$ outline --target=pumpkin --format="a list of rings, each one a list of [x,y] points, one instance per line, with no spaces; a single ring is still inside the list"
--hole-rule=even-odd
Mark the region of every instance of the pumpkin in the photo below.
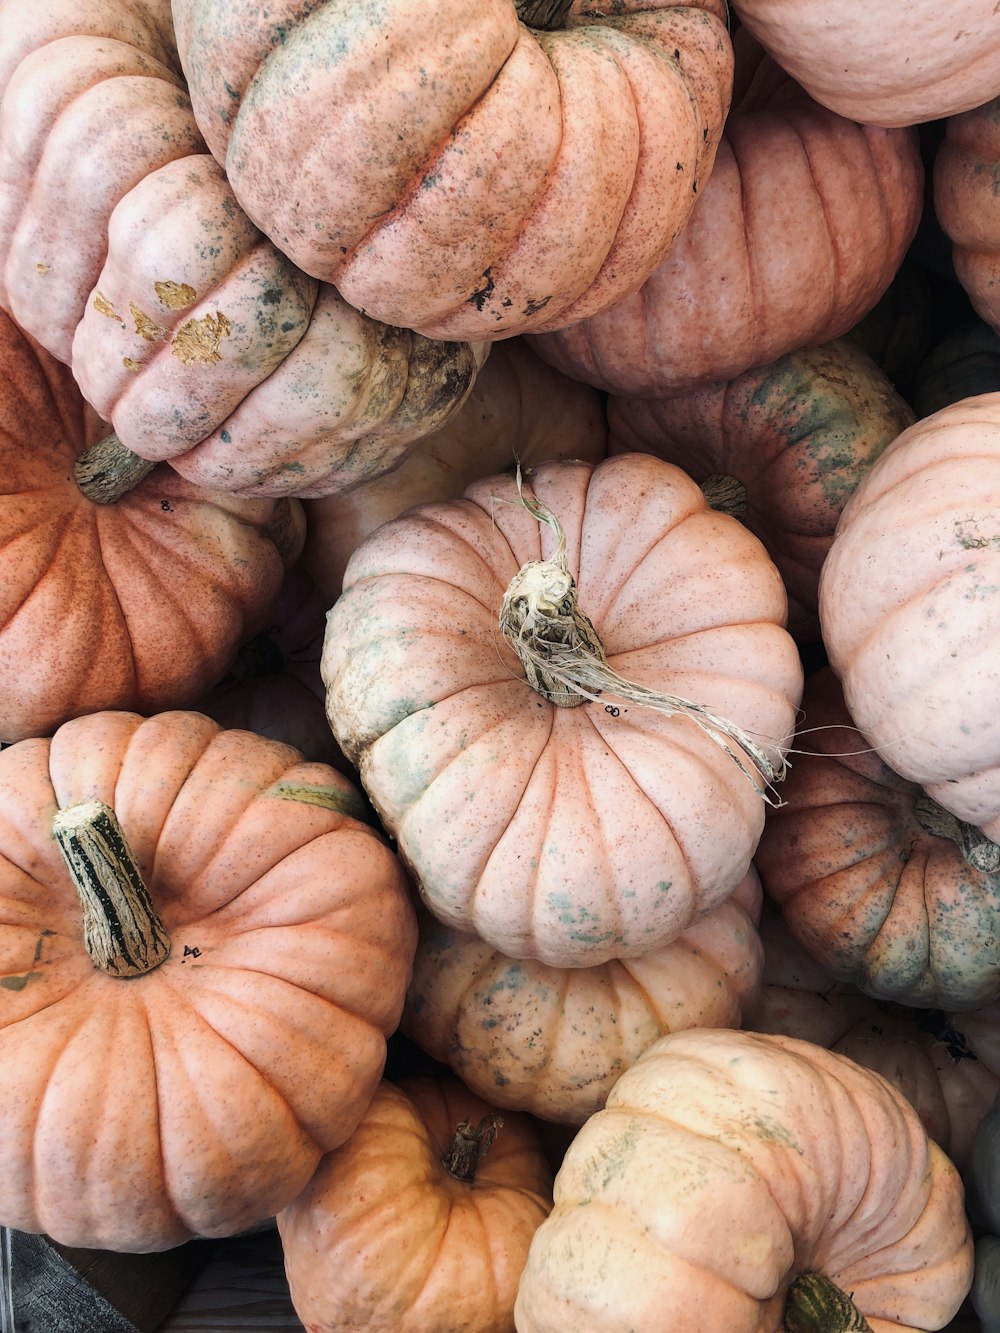
[[[873,999],[853,986],[836,980],[797,943],[780,914],[765,912],[759,932],[764,948],[763,980],[758,1003],[747,1006],[745,1028],[803,1038],[834,1050],[879,1073],[897,1088],[916,1110],[926,1130],[961,1171],[965,1169],[979,1124],[1000,1091],[1000,1007],[993,1005],[968,1014],[947,1014],[939,1009],[916,1009]]]
[[[928,1136],[904,1098],[882,1079],[845,1058],[801,1040],[747,1032],[694,1030],[666,1035],[647,1049],[611,1090],[606,1107],[588,1120],[571,1144],[556,1176],[553,1210],[534,1235],[514,1310],[518,1333],[556,1333],[624,1328],[643,1333],[668,1327],[676,1333],[777,1333],[781,1330],[834,1331],[868,1328],[874,1333],[941,1328],[957,1312],[972,1280],[972,1243],[958,1171]]]
[[[933,204],[939,224],[951,241],[955,273],[979,315],[995,330],[1000,332],[1000,298],[997,287],[1000,264],[1000,205],[994,185],[1000,163],[1000,86],[1000,78],[991,93],[993,100],[946,120],[944,138],[933,161]]]
[[[913,413],[877,366],[845,339],[825,344],[801,348],[767,365],[679,397],[644,399],[616,396],[609,400],[610,453],[642,450],[675,463],[700,483],[719,475],[734,479],[738,496],[736,513],[760,539],[782,575],[790,603],[789,628],[798,641],[818,640],[818,577],[844,504],[874,460],[891,440],[915,420]]]
[[[916,132],[857,125],[821,107],[752,46],[737,41],[737,74],[747,86],[730,113],[713,171],[682,234],[639,290],[603,311],[559,331],[532,336],[532,347],[563,372],[620,395],[656,397],[680,395],[715,381],[728,380],[808,344],[827,342],[852,328],[886,292],[915,233],[923,204],[923,169]]]
[[[282,0],[263,9],[252,0],[174,0],[178,45],[199,125],[250,218],[303,270],[336,286],[345,299],[375,318],[438,338],[482,340],[564,324],[604,307],[641,284],[674,240],[710,172],[732,90],[732,55],[723,0],[633,0],[605,15],[582,0],[441,0],[430,25],[421,0],[395,0],[367,9],[332,0],[311,4]]]
[[[969,1298],[979,1320],[978,1333],[998,1333],[1000,1329],[1000,1238],[994,1235],[985,1235],[978,1238],[975,1251],[975,1277]]]
[[[298,501],[238,498],[194,486],[168,468],[157,468],[116,504],[103,503],[100,472],[78,482],[74,468],[81,455],[104,436],[108,428],[86,406],[70,372],[0,313],[0,538],[5,576],[0,587],[0,740],[48,734],[67,718],[109,707],[149,712],[192,704],[222,677],[242,644],[264,627],[287,570],[301,552],[305,521]]]
[[[510,1333],[515,1295],[531,1237],[550,1209],[552,1176],[535,1130],[527,1117],[505,1112],[503,1116],[451,1077],[383,1081],[349,1141],[324,1157],[305,1189],[277,1216],[293,1304],[304,1324],[315,1333],[335,1333],[348,1328],[397,1333]]]
[[[831,664],[843,683],[846,703],[856,726],[898,774],[919,785],[946,810],[977,829],[994,845],[1000,838],[1000,733],[995,724],[995,704],[1000,683],[1000,652],[997,648],[995,603],[1000,581],[1000,525],[996,486],[1000,478],[1000,392],[961,400],[908,427],[881,455],[845,507],[820,577],[819,601],[821,628]],[[982,848],[978,864],[1000,870],[1000,855],[995,846]]]
[[[166,712],[145,720],[135,713],[105,712],[71,720],[48,739],[22,741],[0,754],[0,1052],[5,1075],[0,1090],[0,1222],[9,1227],[48,1234],[64,1245],[134,1251],[168,1249],[196,1235],[227,1236],[275,1213],[305,1186],[321,1156],[350,1136],[378,1084],[409,976],[416,929],[401,868],[380,837],[353,816],[364,807],[354,786],[326,765],[305,763],[294,749],[242,731],[225,731],[197,712]]]
[[[803,699],[804,720],[793,743],[797,757],[782,787],[783,805],[770,810],[754,860],[768,895],[779,905],[793,935],[826,971],[878,998],[947,1011],[977,1009],[1000,999],[1000,873],[978,869],[967,860],[960,825],[915,784],[901,777],[874,751],[852,721],[839,684],[828,667],[811,676]]]
[[[736,0],[733,7],[741,21],[779,63],[801,83],[817,101],[854,120],[884,126],[906,126],[951,115],[983,103],[1000,92],[1000,61],[994,0],[955,0],[945,8],[925,0],[908,4],[903,22],[900,10],[889,0],[869,0],[862,12],[845,3],[824,4],[819,0]]]
[[[496,343],[463,404],[443,425],[425,437],[392,471],[327,496],[306,501],[307,537],[302,560],[331,604],[341,593],[346,563],[359,543],[382,523],[396,517],[412,504],[458,498],[471,481],[520,464],[526,468],[548,459],[570,457],[596,462],[606,456],[608,434],[604,399],[595,389],[560,374],[532,352],[524,339],[514,338]]]
[[[918,417],[925,417],[957,401],[987,393],[1000,391],[1000,336],[986,323],[976,320],[963,324],[935,343],[918,367],[910,396]]]
[[[329,614],[322,664],[330,723],[435,917],[518,958],[531,957],[555,967],[594,965],[660,948],[728,896],[745,874],[763,824],[762,788],[775,774],[801,691],[801,664],[784,622],[786,600],[779,576],[755,537],[730,517],[712,512],[696,484],[671,464],[638,453],[598,463],[550,462],[533,470],[529,496],[506,474],[472,483],[461,500],[418,506],[374,532],[351,556],[342,595]],[[501,610],[511,641],[500,634]]]
[[[634,959],[616,960],[588,968],[557,969],[535,961],[510,959],[476,937],[453,930],[424,914],[401,1029],[433,1057],[449,1066],[467,1086],[496,1105],[529,1112],[546,1120],[579,1125],[603,1105],[611,1086],[647,1045],[664,1033],[688,1027],[737,1027],[758,997],[763,953],[754,923],[760,907],[760,881],[752,869],[728,900],[697,920],[672,942]]]

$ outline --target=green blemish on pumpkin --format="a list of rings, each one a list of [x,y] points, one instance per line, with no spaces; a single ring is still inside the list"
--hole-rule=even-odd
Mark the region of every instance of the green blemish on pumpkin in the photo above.
[[[279,782],[264,795],[272,798],[292,801],[316,806],[366,822],[370,819],[366,804],[359,794],[348,788],[321,787],[317,785],[286,782]]]
[[[749,1116],[747,1122],[749,1127],[761,1138],[768,1142],[773,1142],[789,1148],[804,1157],[803,1149],[781,1122],[770,1116],[759,1114]]]
[[[567,928],[568,938],[583,944],[600,944],[614,938],[614,931],[598,932],[589,927],[588,923],[600,921],[599,915],[584,906],[575,904],[568,893],[556,893],[548,895],[548,904],[557,914],[560,924]]]
[[[0,987],[17,992],[21,991],[32,981],[44,979],[44,973],[36,971],[30,971],[22,975],[0,977]]]
[[[33,962],[38,962],[41,957],[43,942],[46,938],[53,936],[57,932],[47,929],[43,929],[40,934],[35,947],[33,958]]]

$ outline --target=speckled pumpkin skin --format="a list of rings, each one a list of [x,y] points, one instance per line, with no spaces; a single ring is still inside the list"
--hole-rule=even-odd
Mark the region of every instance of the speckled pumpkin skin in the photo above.
[[[49,740],[28,740],[0,753],[0,1149],[0,1222],[75,1246],[141,1251],[169,1248],[194,1235],[228,1235],[275,1213],[303,1187],[323,1154],[350,1135],[378,1084],[409,976],[416,929],[403,872],[381,838],[352,816],[361,794],[327,765],[303,763],[298,751],[243,731],[224,731],[201,714],[170,712],[145,720],[131,713],[94,714],[68,723]],[[94,798],[114,807],[172,943],[170,957],[149,974],[123,981],[96,969],[82,944],[80,902],[49,830],[55,811]]]
[[[996,331],[1000,332],[1000,295],[997,288],[1000,275],[1000,202],[996,186],[1000,163],[1000,96],[994,96],[992,101],[947,119],[944,138],[935,157],[933,170],[934,208],[939,223],[952,242],[955,272],[980,316]]]
[[[84,496],[74,480],[73,465],[81,453],[107,433],[107,427],[86,405],[68,369],[36,345],[0,312],[0,687],[0,739],[6,742],[49,733],[67,718],[109,707],[150,711],[190,705],[221,678],[242,643],[263,628],[288,568],[298,558],[304,539],[304,515],[295,500],[241,499],[193,485],[167,467],[158,468],[116,504],[102,507]]]
[[[330,722],[436,917],[455,928],[478,935],[512,957],[532,957],[554,966],[586,966],[659,948],[728,896],[746,873],[763,824],[764,801],[734,761],[691,720],[606,697],[574,708],[558,708],[529,685],[519,660],[499,636],[498,613],[504,589],[525,561],[552,555],[556,537],[520,504],[514,479],[504,474],[474,483],[459,501],[416,507],[371,535],[350,560],[343,593],[329,617],[322,664]],[[750,732],[777,757],[790,734],[801,688],[801,661],[784,624],[786,599],[779,575],[756,538],[735,520],[710,510],[700,489],[679,468],[637,453],[593,464],[544,463],[532,475],[534,494],[562,523],[582,609],[592,619],[612,666],[626,679],[701,703]]]
[[[1000,842],[1000,731],[996,724],[996,702],[1000,694],[1000,645],[997,640],[1000,581],[1000,396],[1000,392],[964,399],[921,420],[901,434],[883,453],[846,506],[821,575],[819,597],[821,627],[831,665],[841,679],[848,708],[859,730],[899,774],[921,786],[946,809]]]
[[[514,1310],[517,1333],[605,1333],[622,1328],[648,1333],[781,1333],[786,1286],[802,1270],[820,1271],[852,1295],[875,1333],[908,1333],[944,1327],[958,1310],[972,1282],[972,1243],[959,1176],[903,1098],[884,1081],[845,1058],[808,1043],[755,1033],[694,1030],[660,1038],[619,1081],[603,1109],[578,1132],[556,1176],[553,1211],[536,1232]]]
[[[732,52],[723,0],[625,0],[604,13],[583,0],[573,0],[558,31],[540,32],[521,24],[513,0],[438,0],[431,25],[422,0],[323,1],[282,0],[263,9],[252,0],[175,0],[178,44],[199,124],[247,213],[303,270],[334,284],[347,300],[373,317],[439,338],[476,340],[560,326],[604,307],[640,285],[680,231],[712,167],[732,87]]]

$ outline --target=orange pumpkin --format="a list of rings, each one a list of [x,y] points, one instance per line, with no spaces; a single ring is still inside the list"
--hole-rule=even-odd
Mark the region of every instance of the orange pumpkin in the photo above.
[[[485,339],[566,324],[604,307],[640,285],[675,239],[711,170],[733,83],[725,0],[631,0],[606,14],[582,0],[438,0],[430,24],[423,0],[394,0],[373,8],[282,0],[263,9],[252,0],[174,0],[178,44],[198,121],[243,207],[258,226],[305,271],[334,285],[350,303],[378,319],[438,338]]]
[[[409,976],[416,929],[401,868],[382,840],[352,815],[364,806],[352,784],[325,765],[304,763],[297,751],[246,732],[224,731],[201,714],[172,712],[145,720],[133,713],[97,713],[65,723],[50,740],[26,740],[0,753],[0,1142],[5,1166],[0,1182],[0,1223],[76,1246],[142,1251],[169,1248],[196,1234],[220,1237],[254,1224],[287,1204],[308,1181],[322,1154],[349,1137],[378,1084]]]
[[[955,273],[977,312],[994,330],[1000,332],[1000,294],[997,287],[1000,274],[1000,199],[994,184],[1000,165],[1000,95],[991,100],[946,120],[944,138],[935,157],[933,170],[934,208],[939,224],[952,242]]]
[[[377,530],[357,549],[348,566],[343,594],[329,615],[322,663],[330,722],[435,916],[515,957],[533,957],[556,967],[587,966],[660,948],[728,896],[746,873],[763,824],[762,773],[779,765],[801,690],[801,664],[784,623],[786,600],[780,578],[757,539],[738,522],[709,508],[700,489],[679,468],[637,453],[592,465],[575,462],[544,463],[532,473],[528,512],[510,475],[479,480],[457,501],[417,507]],[[737,763],[740,744],[755,737],[756,758]],[[534,516],[545,511],[562,526],[565,550],[552,527]],[[524,658],[500,634],[500,610]]]
[[[303,1192],[278,1215],[278,1221],[293,1304],[311,1333],[339,1333],[348,1328],[393,1333],[509,1333],[517,1287],[532,1236],[551,1207],[551,1172],[530,1119],[506,1111],[502,1117],[453,1078],[405,1078],[397,1084],[382,1082],[350,1140],[325,1156]]]
[[[157,468],[115,504],[100,502],[100,474],[81,489],[73,471],[79,457],[107,433],[107,428],[85,404],[68,369],[37,346],[0,313],[0,545],[5,575],[0,586],[0,740],[47,734],[67,718],[104,708],[127,708],[147,712],[192,704],[223,676],[241,644],[263,628],[287,570],[299,554],[304,538],[304,517],[298,501],[233,498],[189,483],[169,468]]]
[[[783,1330],[860,1330],[859,1311],[873,1333],[908,1333],[944,1327],[958,1310],[972,1282],[973,1247],[959,1175],[901,1095],[882,1079],[844,1057],[795,1039],[744,1032],[693,1030],[662,1037],[620,1078],[605,1106],[577,1133],[556,1176],[553,1211],[535,1233],[514,1311],[518,1333],[596,1333],[614,1327],[641,1333],[779,1333]]]

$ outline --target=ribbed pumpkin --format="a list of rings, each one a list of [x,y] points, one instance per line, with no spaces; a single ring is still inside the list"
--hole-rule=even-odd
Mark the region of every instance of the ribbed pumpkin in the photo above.
[[[157,468],[114,505],[100,501],[100,475],[79,486],[74,470],[78,457],[107,434],[107,427],[86,406],[68,369],[38,347],[0,312],[0,548],[4,578],[0,582],[0,741],[47,734],[70,717],[104,708],[128,708],[148,712],[192,704],[222,677],[242,644],[264,627],[287,570],[301,552],[305,526],[297,500],[239,499],[193,485],[168,468]]]
[[[944,1327],[962,1304],[972,1278],[972,1243],[959,1175],[902,1097],[882,1079],[845,1058],[803,1041],[745,1032],[693,1030],[660,1038],[618,1082],[605,1106],[577,1133],[556,1176],[553,1211],[536,1231],[514,1310],[518,1333],[587,1333],[624,1328],[641,1333],[777,1333],[791,1329],[828,1333],[864,1329],[859,1310],[873,1333],[907,1333]]]
[[[825,342],[846,332],[872,308],[889,286],[914,235],[923,205],[923,172],[915,130],[881,130],[855,124],[819,106],[759,52],[738,42],[737,80],[743,90],[728,119],[713,172],[684,231],[638,292],[599,314],[531,340],[542,356],[561,370],[611,392],[635,396],[671,396],[738,375],[810,343]]]
[[[996,701],[1000,684],[1000,645],[997,641],[997,599],[1000,588],[1000,392],[964,399],[923,419],[905,431],[882,453],[845,508],[820,579],[820,620],[830,661],[843,683],[847,705],[857,727],[896,772],[921,786],[948,811],[977,828],[994,843],[1000,842],[1000,730],[996,725]],[[981,864],[1000,866],[1000,853],[994,847]]]
[[[952,242],[955,272],[977,312],[995,330],[1000,332],[1000,201],[995,184],[1000,167],[1000,99],[995,88],[993,100],[946,120],[944,139],[935,157],[933,170],[934,208],[940,225]]]
[[[1000,872],[988,873],[969,864],[962,850],[963,828],[914,783],[903,779],[876,754],[852,722],[838,682],[828,667],[810,677],[803,699],[804,719],[794,741],[795,761],[782,787],[782,806],[770,810],[755,858],[766,891],[779,905],[794,936],[827,971],[877,997],[926,1008],[971,1011],[1000,998]]]
[[[435,916],[515,957],[532,957],[556,967],[590,965],[659,948],[724,899],[746,873],[763,823],[762,770],[737,763],[738,746],[699,707],[754,737],[766,767],[779,765],[801,690],[800,659],[783,625],[787,600],[779,576],[757,539],[732,518],[711,511],[695,482],[674,466],[638,453],[593,464],[543,463],[530,478],[530,513],[510,475],[475,482],[458,501],[416,507],[368,537],[349,562],[343,594],[330,612],[322,664],[330,722]],[[535,664],[527,668],[499,630],[503,606],[515,641]],[[553,680],[578,666],[590,673],[581,690]],[[635,702],[644,693],[673,698],[667,710]],[[555,529],[534,515],[547,510],[566,536],[562,559]],[[599,650],[619,679],[594,664]],[[537,666],[549,633],[547,666]]]
[[[758,999],[763,953],[755,925],[760,908],[760,881],[752,869],[728,900],[698,919],[674,941],[632,960],[612,960],[594,967],[557,969],[535,961],[510,959],[473,935],[461,934],[425,915],[421,922],[413,975],[400,1027],[429,1054],[450,1067],[467,1086],[496,1105],[526,1111],[550,1121],[578,1125],[603,1105],[612,1085],[645,1048],[664,1033],[690,1027],[739,1027]]]
[[[551,1207],[551,1175],[536,1129],[527,1117],[497,1111],[451,1077],[406,1079],[381,1084],[354,1134],[343,1146],[325,1156],[305,1189],[277,1218],[295,1310],[312,1333],[339,1333],[348,1329],[394,1333],[509,1333],[517,1287],[533,1234]]]
[[[525,469],[550,459],[575,458],[596,463],[606,456],[608,432],[604,397],[589,386],[565,377],[536,356],[521,337],[495,343],[463,405],[439,428],[427,436],[391,471],[348,489],[304,503],[308,532],[302,560],[331,605],[341,592],[345,567],[356,546],[382,523],[396,517],[412,504],[458,498],[471,481],[521,464]]]
[[[679,397],[644,399],[615,396],[609,401],[610,453],[643,449],[678,465],[700,483],[718,475],[738,482],[735,513],[761,540],[782,576],[790,600],[789,629],[800,642],[819,639],[818,578],[843,506],[880,452],[915,418],[912,411],[873,362],[845,339],[802,348],[758,369]]]
[[[436,337],[477,340],[565,324],[604,307],[640,285],[681,229],[711,170],[731,92],[732,58],[724,0],[632,0],[605,13],[580,0],[439,0],[430,23],[424,0],[385,0],[373,6],[281,0],[262,9],[254,0],[174,0],[178,44],[199,124],[247,213],[302,269],[336,286],[347,300],[376,318]]]
[[[26,740],[0,753],[0,1149],[0,1223],[76,1246],[142,1251],[169,1248],[195,1235],[226,1236],[271,1215],[301,1191],[324,1153],[348,1138],[377,1088],[409,975],[416,929],[402,870],[380,837],[352,816],[363,804],[353,785],[325,765],[304,763],[296,750],[241,731],[224,731],[202,714],[169,712],[151,718],[115,711],[65,723],[50,740]]]

